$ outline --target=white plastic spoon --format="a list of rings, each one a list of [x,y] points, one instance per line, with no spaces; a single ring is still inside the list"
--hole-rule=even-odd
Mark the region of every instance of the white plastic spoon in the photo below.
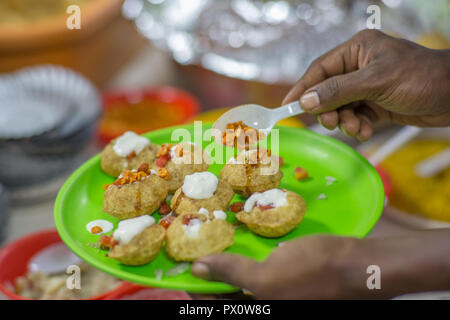
[[[450,147],[418,163],[415,167],[415,173],[419,176],[424,178],[431,177],[445,169],[450,166]]]
[[[369,157],[369,162],[374,166],[378,165],[381,162],[391,154],[399,148],[408,142],[416,136],[422,131],[422,128],[410,126],[406,126],[400,130],[393,136],[386,141],[376,152]]]
[[[260,105],[252,104],[243,105],[233,108],[225,113],[218,119],[217,119],[213,125],[213,129],[217,129],[221,132],[225,131],[227,124],[241,121],[248,126],[258,130],[262,130],[267,135],[268,135],[276,123],[283,119],[303,113],[304,111],[301,107],[298,101],[296,101],[274,109],[266,108]]]
[[[49,246],[38,252],[29,262],[28,269],[33,272],[41,272],[48,275],[65,272],[68,266],[73,265],[77,265],[81,263],[81,259],[74,254],[66,247],[64,243],[56,243]]]

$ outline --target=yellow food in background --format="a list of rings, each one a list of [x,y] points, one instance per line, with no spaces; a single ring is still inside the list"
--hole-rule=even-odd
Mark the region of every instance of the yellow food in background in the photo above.
[[[449,147],[450,142],[437,140],[418,140],[410,143],[399,150],[386,159],[383,163],[383,167],[391,177],[393,185],[393,192],[390,201],[392,206],[408,213],[420,215],[431,219],[450,222],[450,167],[433,177],[427,178],[422,178],[415,175],[414,168],[417,163]]]
[[[439,32],[429,32],[431,33],[426,33],[419,36],[416,40],[417,43],[423,46],[433,49],[446,49],[450,48],[450,42],[443,33]]]
[[[116,132],[118,136],[129,130],[141,133],[165,127],[176,124],[183,120],[183,115],[167,103],[158,101],[145,100],[138,103],[115,102],[104,112],[100,120],[99,125],[101,131]]]

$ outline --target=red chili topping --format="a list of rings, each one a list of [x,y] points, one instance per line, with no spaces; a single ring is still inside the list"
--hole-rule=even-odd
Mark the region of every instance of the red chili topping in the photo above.
[[[91,231],[93,234],[97,234],[102,232],[104,230],[99,226],[95,226],[91,228]]]
[[[244,202],[234,202],[229,208],[230,211],[236,213],[242,211],[244,206]]]
[[[166,154],[160,157],[155,160],[155,164],[161,168],[165,166],[170,159],[171,158],[169,153]]]
[[[262,211],[263,211],[275,208],[272,204],[268,204],[270,205],[258,205],[258,208]]]
[[[135,157],[136,155],[136,151],[134,150],[132,151],[125,157],[129,160]]]
[[[162,226],[167,229],[170,225],[175,219],[175,217],[171,216],[172,217],[168,217],[160,220],[159,223]]]
[[[190,221],[194,219],[197,219],[197,217],[194,217],[196,216],[189,214],[187,214],[182,217],[182,224],[187,225],[189,225]]]
[[[302,180],[308,177],[308,173],[306,169],[300,167],[296,167],[294,171],[295,178],[298,180]]]
[[[146,174],[150,174],[150,169],[148,163],[145,163],[145,162],[141,164],[137,170],[139,172],[145,172]]]
[[[103,249],[107,249],[107,250],[111,249],[116,245],[119,243],[112,237],[114,236],[103,235],[99,240],[100,245]]]
[[[166,215],[170,213],[171,211],[171,210],[169,206],[165,200],[161,205],[159,209],[159,213],[163,215]]]

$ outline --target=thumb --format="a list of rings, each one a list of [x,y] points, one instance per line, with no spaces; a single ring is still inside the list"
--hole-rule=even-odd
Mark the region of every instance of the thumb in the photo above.
[[[213,255],[201,258],[195,261],[192,267],[191,271],[193,275],[207,280],[222,281],[237,287],[247,289],[251,291],[255,285],[257,280],[257,273],[261,265],[257,262],[239,255],[225,253],[223,254]]]
[[[366,99],[373,89],[372,82],[368,80],[369,73],[368,73],[367,68],[356,71],[332,77],[325,80],[306,91],[300,98],[300,104],[305,111],[317,114],[334,110],[349,103]]]

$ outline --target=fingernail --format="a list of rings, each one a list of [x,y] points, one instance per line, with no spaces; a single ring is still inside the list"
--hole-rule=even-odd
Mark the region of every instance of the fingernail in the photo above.
[[[303,109],[310,111],[312,111],[318,107],[319,107],[320,103],[320,100],[318,95],[316,91],[312,91],[307,93],[306,93],[300,98],[300,102]]]
[[[343,132],[346,136],[351,137],[345,129],[344,127],[339,124],[338,126],[342,133]]]
[[[316,114],[316,119],[321,126],[324,127],[325,127],[322,122],[320,117],[317,115]]]
[[[206,264],[199,262],[195,262],[197,263],[194,263],[191,269],[191,273],[195,276],[204,279],[210,279],[210,277],[211,277],[209,268]]]
[[[357,137],[358,140],[363,143],[368,141],[368,139],[362,138],[360,134],[358,134]]]

